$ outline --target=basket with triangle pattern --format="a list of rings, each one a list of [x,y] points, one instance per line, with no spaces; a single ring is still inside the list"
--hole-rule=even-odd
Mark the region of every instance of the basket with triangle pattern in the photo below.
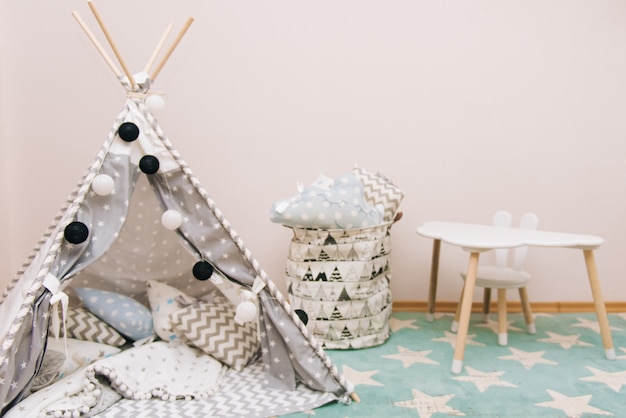
[[[372,227],[343,230],[304,229],[292,227],[294,234],[290,245],[286,268],[286,276],[289,299],[293,308],[305,311],[309,318],[307,327],[325,349],[349,349],[364,348],[379,345],[386,341],[390,334],[388,322],[391,313],[392,295],[388,285],[391,278],[390,263],[391,247],[389,229],[392,223]]]

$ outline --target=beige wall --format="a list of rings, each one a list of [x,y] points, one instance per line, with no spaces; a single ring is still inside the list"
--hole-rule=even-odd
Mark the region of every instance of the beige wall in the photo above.
[[[9,205],[9,175],[8,164],[9,160],[7,147],[5,143],[6,139],[4,132],[4,128],[6,124],[5,112],[3,110],[5,107],[4,101],[6,96],[3,91],[3,73],[0,68],[0,238],[0,287],[4,288],[9,276],[13,273],[11,272],[12,264],[12,258],[10,253],[11,249],[9,231],[10,220]],[[0,65],[3,61],[5,57],[0,48]]]
[[[167,108],[158,121],[269,275],[281,286],[291,231],[269,221],[268,210],[273,202],[296,193],[296,182],[310,183],[322,172],[332,177],[350,170],[354,163],[386,175],[409,192],[402,205],[405,217],[393,227],[393,293],[396,300],[426,300],[431,243],[415,234],[415,228],[425,220],[488,222],[494,209],[508,209],[518,216],[526,210],[538,213],[541,228],[601,235],[607,242],[596,254],[604,292],[608,301],[625,301],[626,195],[626,4],[623,0],[477,1],[355,1],[201,1],[109,0],[96,2],[122,54],[134,72],[142,69],[168,23],[173,22],[175,33],[190,14],[196,21],[153,87],[166,93]],[[124,92],[69,13],[76,9],[100,39],[104,39],[84,1],[8,0],[0,4],[0,56],[2,199],[0,208],[2,283],[18,268],[89,164],[108,132],[124,99]],[[532,249],[528,267],[536,278],[529,290],[533,301],[590,300],[582,255],[573,250]],[[458,271],[466,267],[466,255],[456,247],[442,247],[440,298],[455,301],[460,291]]]

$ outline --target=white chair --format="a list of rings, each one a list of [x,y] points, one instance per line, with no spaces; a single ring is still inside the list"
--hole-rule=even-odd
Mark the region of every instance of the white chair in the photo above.
[[[530,274],[523,269],[528,250],[527,246],[514,248],[511,263],[509,263],[509,249],[495,249],[495,265],[479,265],[477,273],[476,286],[484,288],[483,305],[483,320],[488,323],[489,317],[489,308],[491,300],[491,289],[498,289],[498,343],[503,346],[508,345],[506,290],[511,289],[518,289],[520,299],[524,315],[528,333],[533,335],[536,330],[530,305],[527,295],[526,285],[530,279]],[[498,211],[493,216],[492,225],[499,227],[511,227],[511,214],[505,211]],[[533,230],[538,227],[538,217],[532,213],[526,213],[521,218],[519,228]],[[457,332],[460,313],[460,301],[451,327],[453,332]],[[461,273],[463,280],[465,280],[466,273]]]

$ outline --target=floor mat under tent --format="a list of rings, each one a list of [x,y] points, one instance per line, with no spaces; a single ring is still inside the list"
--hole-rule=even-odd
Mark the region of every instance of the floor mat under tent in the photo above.
[[[241,372],[231,371],[224,377],[219,393],[206,400],[182,400],[178,401],[138,400],[122,399],[105,411],[96,416],[100,418],[168,418],[172,417],[189,418],[216,416],[225,418],[232,417],[258,417],[277,416],[300,411],[307,411],[336,400],[334,394],[312,391],[300,383],[295,391],[286,391],[264,386],[264,374],[262,360],[247,367]]]

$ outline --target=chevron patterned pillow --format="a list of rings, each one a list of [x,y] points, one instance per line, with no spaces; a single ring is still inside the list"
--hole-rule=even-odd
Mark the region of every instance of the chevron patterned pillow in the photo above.
[[[234,319],[236,311],[234,306],[224,298],[216,295],[211,302],[199,301],[171,314],[170,318],[173,325],[174,330],[183,335],[189,344],[197,347],[213,357],[236,370],[241,371],[255,354],[258,348],[257,329],[257,322],[247,322],[242,325],[237,324]]]
[[[381,206],[384,210],[384,221],[389,222],[393,221],[398,208],[406,193],[394,184],[389,179],[378,173],[374,174],[360,167],[355,166],[352,171],[353,175],[363,183],[365,198],[372,206]]]
[[[68,308],[66,327],[68,337],[86,341],[96,342],[116,347],[122,346],[126,343],[126,339],[113,328],[109,325],[84,308]],[[64,332],[61,327],[61,334]]]

